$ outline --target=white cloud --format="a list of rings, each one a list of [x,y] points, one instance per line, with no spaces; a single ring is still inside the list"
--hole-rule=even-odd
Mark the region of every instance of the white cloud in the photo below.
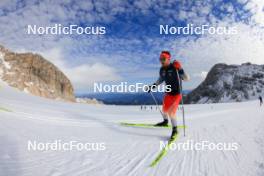
[[[264,52],[264,47],[263,34],[258,29],[252,28],[243,24],[235,24],[238,30],[238,34],[234,35],[208,35],[193,41],[191,41],[180,50],[179,53],[182,57],[191,59],[195,62],[196,61],[202,63],[212,63],[224,62],[230,64],[240,64],[246,62],[250,62],[258,64],[264,64],[264,58],[263,60]]]
[[[192,77],[196,79],[197,78],[204,80],[208,74],[208,72],[206,71],[202,71],[200,72],[194,73],[193,72]]]
[[[253,15],[252,19],[261,26],[264,27],[264,1],[262,0],[251,0],[246,6],[247,9],[251,11],[254,15]]]
[[[66,75],[70,78],[75,86],[76,89],[81,90],[88,90],[95,82],[99,83],[100,82],[111,82],[116,81],[121,79],[121,77],[117,74],[115,69],[109,66],[105,65],[101,63],[94,63],[96,64],[87,65],[89,64],[80,65],[76,67],[70,68],[66,68],[65,71]]]
[[[238,35],[210,35],[204,36],[196,40],[190,40],[185,38],[173,42],[172,47],[177,57],[183,62],[183,66],[193,79],[190,83],[185,84],[187,88],[192,88],[196,86],[201,83],[204,79],[206,74],[205,70],[209,71],[213,65],[217,63],[238,64],[249,62],[256,64],[264,64],[264,32],[257,27],[253,27],[240,23],[232,24],[237,27],[238,31]]]
[[[71,81],[76,91],[83,91],[88,90],[93,86],[94,82],[106,82],[110,81],[110,82],[119,80],[123,79],[118,75],[117,71],[113,68],[109,66],[99,62],[91,64],[81,64],[77,66],[69,66],[69,64],[62,54],[62,50],[58,48],[56,48],[41,53],[44,57],[58,67]]]
[[[208,73],[207,71],[202,71],[200,75],[202,79],[205,79]]]

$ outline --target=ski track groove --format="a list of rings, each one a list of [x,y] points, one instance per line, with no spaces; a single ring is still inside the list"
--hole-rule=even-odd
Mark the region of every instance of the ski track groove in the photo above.
[[[166,175],[167,176],[171,176],[173,172],[174,169],[173,164],[169,164],[168,169]]]
[[[228,160],[228,157],[225,151],[223,150],[219,150],[221,151],[214,151],[219,153],[221,154],[219,158],[214,160],[213,161],[213,168],[214,168],[213,170],[217,171],[217,164],[218,166],[217,162],[222,162],[219,160],[225,161],[229,161],[228,165],[229,167],[225,169],[228,174],[226,175],[230,175],[230,168],[233,165],[231,161],[230,163],[230,160]],[[217,143],[222,141],[221,139],[222,135],[227,133],[227,131],[223,129],[223,126],[221,125],[218,127],[215,126],[212,130],[214,131],[218,131],[212,135],[211,136],[212,141],[211,142]],[[219,176],[222,176],[223,174],[219,172],[214,173]],[[218,135],[219,133],[220,130],[221,135]],[[213,151],[208,151],[211,152]],[[227,136],[229,136],[228,134]]]
[[[136,171],[137,173],[137,169],[146,163],[147,159],[148,158],[150,154],[146,155],[144,156],[146,157],[140,158],[139,158],[135,164],[136,165],[133,165],[131,170],[126,174],[129,176],[134,176],[135,174]]]
[[[118,158],[113,158],[113,160],[116,161],[112,163],[117,167],[118,167],[115,171],[115,175],[117,175],[121,174],[127,170],[129,170],[129,168],[137,159],[138,161],[138,157],[132,157],[132,159],[129,159],[131,155],[135,155],[135,151],[134,149],[136,145],[137,147],[138,143],[133,143],[129,148],[127,152],[126,153],[122,155],[118,155]],[[121,163],[124,162],[123,165],[121,166],[118,165]],[[124,160],[124,158],[126,158],[125,161]]]
[[[88,155],[75,155],[67,162],[70,162],[66,165],[70,165],[69,166],[78,164],[78,166],[67,170],[66,172],[64,171],[65,172],[61,175],[88,175],[88,173],[93,173],[93,172],[97,173],[95,171],[102,166],[103,166],[104,163],[101,161],[96,163],[92,162],[89,158],[88,160],[85,158],[88,158]],[[62,169],[60,170],[63,170],[63,166]],[[78,163],[75,162],[78,161]],[[75,163],[77,164],[74,164]]]

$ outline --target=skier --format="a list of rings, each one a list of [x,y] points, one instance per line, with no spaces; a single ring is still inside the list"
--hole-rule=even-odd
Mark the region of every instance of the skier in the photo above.
[[[181,96],[181,80],[189,80],[189,76],[185,73],[179,61],[174,60],[176,61],[171,62],[171,55],[169,51],[162,51],[160,55],[160,60],[161,66],[159,74],[160,75],[157,81],[149,87],[148,92],[152,91],[154,89],[159,85],[164,82],[166,83],[166,86],[170,87],[170,90],[166,92],[163,98],[163,105],[162,109],[163,113],[163,118],[164,118],[162,122],[156,124],[156,126],[168,126],[168,118],[170,118],[172,126],[172,131],[171,138],[172,138],[178,133],[177,129],[176,114],[177,109],[182,97]],[[179,78],[181,79],[180,81]]]
[[[263,102],[262,96],[259,96],[260,106],[262,106]]]

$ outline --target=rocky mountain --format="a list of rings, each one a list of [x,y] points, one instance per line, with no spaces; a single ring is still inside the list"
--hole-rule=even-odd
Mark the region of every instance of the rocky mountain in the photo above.
[[[257,65],[249,63],[246,63],[241,65],[237,65],[217,64],[211,69],[206,78],[199,86],[187,95],[185,102],[188,103],[207,103],[230,102],[237,102],[249,100],[253,99],[257,99],[259,95],[264,95],[264,65]]]
[[[28,92],[35,95],[53,99],[57,99],[69,101],[75,101],[74,90],[72,85],[69,79],[54,65],[45,59],[41,55],[30,53],[16,53],[11,51],[7,49],[0,45],[0,78],[8,84],[13,87],[15,87],[23,91]]]

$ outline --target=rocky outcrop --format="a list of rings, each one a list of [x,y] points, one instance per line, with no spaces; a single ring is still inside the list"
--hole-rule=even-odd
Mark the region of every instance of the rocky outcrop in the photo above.
[[[0,46],[0,75],[3,81],[7,82],[11,86],[38,96],[54,99],[57,99],[69,101],[75,101],[74,90],[72,85],[69,79],[54,65],[45,59],[41,55],[30,53],[17,53],[10,51],[2,46]]]
[[[252,99],[256,99],[260,95],[264,95],[264,65],[258,65],[247,63],[241,65],[237,65],[217,64],[211,69],[206,78],[198,87],[188,94],[185,100],[186,103],[208,103],[231,102],[237,102],[244,101]]]

